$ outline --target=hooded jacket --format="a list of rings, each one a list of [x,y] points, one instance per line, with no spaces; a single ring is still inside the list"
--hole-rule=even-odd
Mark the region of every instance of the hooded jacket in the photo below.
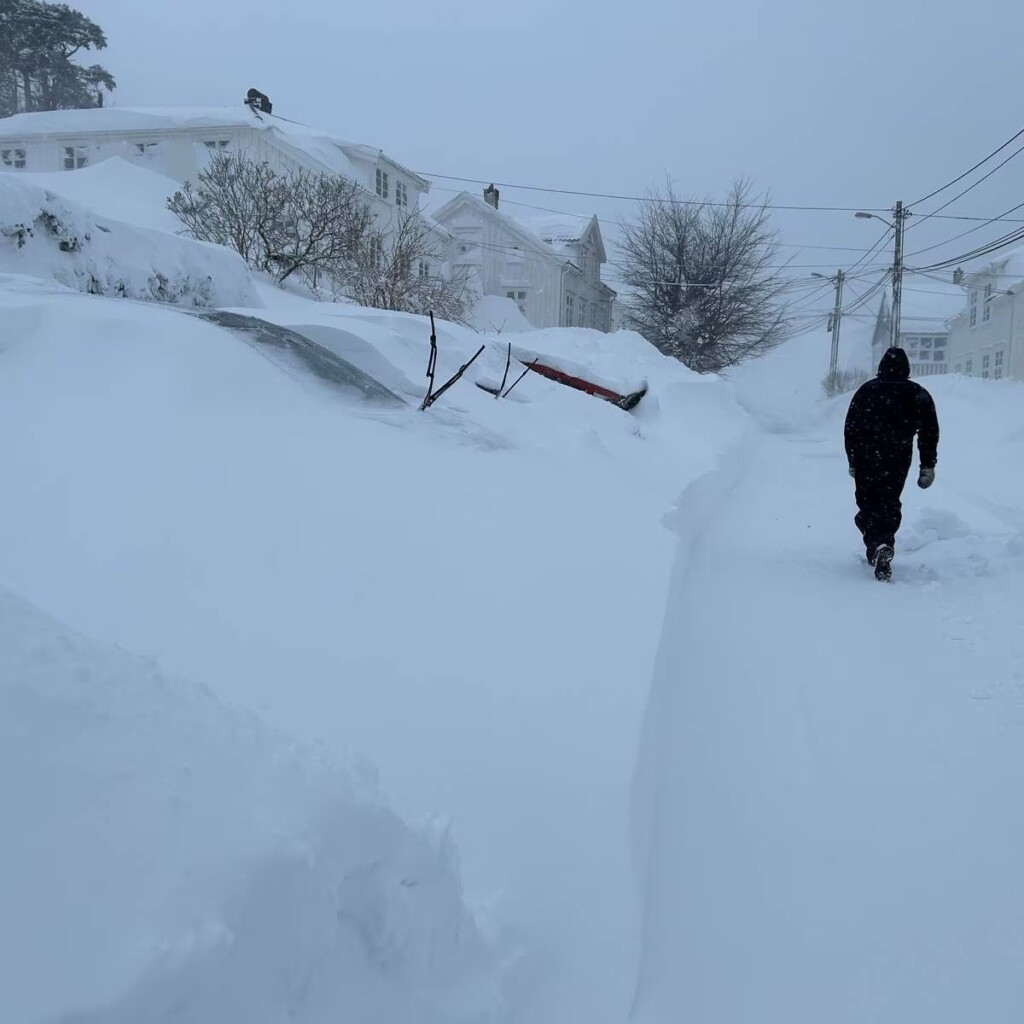
[[[936,463],[939,429],[934,402],[927,390],[910,379],[910,363],[905,350],[890,347],[881,359],[877,376],[860,387],[850,403],[845,426],[845,445],[850,466],[857,470],[866,466],[909,469],[913,454],[913,438],[917,435],[921,467],[934,467]]]

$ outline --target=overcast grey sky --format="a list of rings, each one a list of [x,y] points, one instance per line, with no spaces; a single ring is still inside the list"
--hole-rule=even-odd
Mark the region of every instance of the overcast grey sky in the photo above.
[[[721,192],[735,176],[746,175],[781,204],[889,207],[898,197],[911,202],[964,170],[1024,125],[1024,2],[1007,0],[967,4],[959,0],[795,0],[694,3],[647,0],[602,5],[574,0],[523,0],[511,5],[473,0],[269,3],[262,0],[181,0],[169,5],[127,0],[83,0],[77,5],[102,25],[111,44],[100,58],[117,77],[119,106],[239,103],[250,85],[270,95],[276,113],[379,146],[418,172],[599,192],[637,194],[671,174],[683,194]],[[882,231],[877,222],[856,221],[850,213],[778,212],[776,222],[788,244],[870,246]],[[1024,154],[947,211],[991,216],[1024,199]],[[630,209],[629,203],[504,189],[503,198],[615,221]],[[932,221],[908,238],[908,249],[939,242],[970,225]],[[835,267],[858,254],[789,248],[795,263]],[[1001,231],[995,224],[936,254],[952,255]],[[439,191],[459,183],[434,179]],[[921,206],[924,213],[955,192]]]

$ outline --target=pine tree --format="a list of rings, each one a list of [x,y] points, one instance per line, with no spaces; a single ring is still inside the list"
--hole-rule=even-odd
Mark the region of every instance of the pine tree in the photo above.
[[[81,66],[74,58],[83,51],[104,49],[107,45],[105,35],[99,26],[80,12],[67,5],[30,0],[0,0],[0,116],[7,116],[16,112],[81,108],[101,105],[103,89],[113,90],[116,85],[114,78],[101,65]]]

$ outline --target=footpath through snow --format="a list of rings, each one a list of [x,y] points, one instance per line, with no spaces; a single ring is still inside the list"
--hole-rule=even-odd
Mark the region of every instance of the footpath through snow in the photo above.
[[[1024,813],[1019,791],[1024,765],[1024,485],[1018,470],[1024,453],[1024,388],[950,379],[933,385],[944,432],[936,486],[926,493],[908,486],[893,585],[877,584],[861,554],[841,437],[845,400],[814,423],[755,431],[715,472],[688,488],[673,519],[681,537],[636,782],[636,839],[644,903],[643,951],[634,1018],[647,1024],[686,1020],[731,1024],[776,1020],[795,1024],[1016,1023],[1024,1003]]]

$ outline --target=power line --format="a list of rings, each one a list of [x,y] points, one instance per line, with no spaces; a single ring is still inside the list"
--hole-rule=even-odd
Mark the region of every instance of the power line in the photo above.
[[[920,271],[928,271],[942,269],[948,269],[960,263],[979,258],[1024,240],[1024,229],[1017,229],[988,244],[970,252],[962,254],[956,257],[921,268],[915,268]]]
[[[425,172],[415,172],[420,176],[430,179],[434,178],[480,185],[492,185],[501,188],[622,201],[641,202],[661,201],[669,205],[706,206],[733,208],[785,210],[790,211],[823,212],[854,212],[861,211],[883,213],[888,211],[882,208],[825,206],[764,203],[736,203],[724,201],[667,198],[662,200],[652,196],[645,197],[518,184],[506,182],[490,182],[480,179]]]
[[[1024,151],[1024,146],[1021,146],[995,167],[965,189],[931,213],[925,215],[912,226],[916,227],[935,216],[961,198],[997,172],[1014,158]]]
[[[482,185],[492,184],[501,188],[622,201],[645,203],[656,201],[654,197],[618,194],[546,187],[503,182],[491,182],[481,179],[430,173],[421,171],[416,173],[423,177]],[[724,207],[728,208],[735,205],[739,208],[813,212],[835,212],[840,213],[853,212],[892,213],[888,208],[861,206],[829,206],[764,203],[747,203],[735,204],[723,201],[701,200],[663,199],[666,204]],[[929,219],[941,219],[992,222],[992,218],[981,216],[942,214],[936,212],[928,215]],[[1006,220],[1006,222],[1024,224],[1024,218]],[[556,210],[546,210],[546,212],[563,213]],[[518,201],[506,199],[507,204]],[[456,192],[465,190],[443,189]],[[572,216],[586,216],[575,214],[568,214]],[[445,187],[436,186],[439,190]]]
[[[912,207],[927,201],[968,176],[982,166],[1017,139],[1024,135],[1024,127],[1009,139],[970,168],[957,177],[934,191],[910,204]]]
[[[1002,214],[992,218],[985,222],[949,238],[944,241],[908,254],[908,258],[920,255],[944,246],[973,233],[980,230],[989,225],[1005,218],[1007,214],[1015,212],[1024,207],[1024,201],[1006,211]]]

